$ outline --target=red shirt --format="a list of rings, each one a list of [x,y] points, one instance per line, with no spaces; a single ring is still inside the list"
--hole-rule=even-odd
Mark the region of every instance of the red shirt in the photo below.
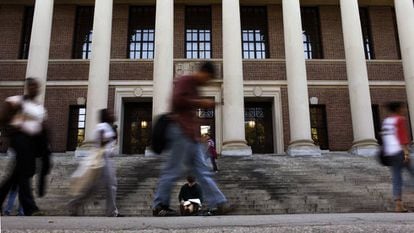
[[[182,129],[184,134],[190,138],[197,141],[199,140],[198,119],[196,113],[198,107],[194,101],[200,98],[198,91],[198,84],[193,76],[184,76],[177,79],[174,84],[172,99],[172,110],[174,119]]]
[[[410,141],[407,130],[407,125],[406,118],[402,116],[396,116],[397,118],[396,126],[397,132],[397,137],[401,145],[407,145],[411,142]]]

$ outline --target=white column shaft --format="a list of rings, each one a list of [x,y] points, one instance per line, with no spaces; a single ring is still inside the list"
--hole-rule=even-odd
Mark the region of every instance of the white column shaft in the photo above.
[[[223,112],[223,135],[224,147],[227,144],[242,144],[246,145],[245,137],[244,114],[244,102],[243,79],[242,49],[241,42],[241,30],[240,9],[239,0],[222,0],[223,36],[223,95],[224,99]]]
[[[290,131],[291,143],[303,141],[311,142],[311,132],[309,106],[306,67],[304,55],[304,50],[302,32],[302,26],[299,0],[283,0],[283,12],[284,30],[285,44],[286,66],[288,89],[289,117],[290,121]]]
[[[31,34],[30,45],[27,68],[26,71],[26,77],[32,77],[37,79],[40,83],[40,94],[38,100],[42,103],[44,103],[45,94],[46,86],[50,44],[53,14],[54,0],[36,0],[35,4],[33,22],[32,30]]]
[[[346,61],[346,66],[348,81],[353,128],[354,140],[354,144],[366,141],[375,141],[375,137],[374,130],[369,86],[367,69],[364,51],[361,24],[359,15],[358,0],[341,0],[340,2],[342,22]]]
[[[155,37],[155,49],[154,66],[153,83],[154,87],[153,98],[153,117],[159,114],[167,112],[170,110],[171,94],[173,86],[174,64],[173,65],[174,37],[174,0],[157,0],[156,5],[156,14]]]
[[[412,0],[395,0],[395,6],[397,22],[399,35],[401,52],[405,79],[408,104],[408,106],[411,118],[411,125],[413,133],[414,131],[414,25],[414,9]]]
[[[95,6],[93,28],[91,55],[89,74],[87,101],[87,107],[85,133],[86,141],[92,141],[94,138],[94,129],[98,121],[98,111],[101,109],[107,108],[108,100],[109,71],[110,67],[111,36],[112,26],[112,20],[113,0],[95,0]]]

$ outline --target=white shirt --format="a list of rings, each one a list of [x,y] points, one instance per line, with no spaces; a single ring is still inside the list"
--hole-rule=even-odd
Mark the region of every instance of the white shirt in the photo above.
[[[116,141],[114,138],[116,135],[116,133],[111,125],[107,123],[98,123],[95,129],[95,139],[98,144],[99,147],[100,143],[101,137],[101,132],[103,132],[103,140],[106,141],[110,141],[105,145],[105,149],[110,150],[111,150],[115,147],[116,143]]]
[[[388,117],[383,121],[382,130],[383,147],[386,156],[391,156],[395,155],[403,150],[397,135],[397,129],[396,125],[398,120],[398,117]]]
[[[47,117],[47,113],[44,107],[39,103],[33,100],[27,99],[25,100],[23,96],[11,96],[6,99],[6,101],[14,106],[21,106],[21,110],[15,115],[11,121],[11,125],[18,128],[25,133],[30,135],[34,135],[39,134],[42,130],[42,125],[44,121],[45,121]]]

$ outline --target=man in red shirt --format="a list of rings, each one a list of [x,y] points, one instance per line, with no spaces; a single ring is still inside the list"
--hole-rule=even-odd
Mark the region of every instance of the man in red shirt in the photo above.
[[[409,148],[410,140],[408,134],[406,118],[404,117],[405,105],[400,102],[392,102],[387,105],[390,115],[383,121],[382,132],[384,155],[388,157],[390,162],[392,175],[393,193],[393,197],[396,203],[395,212],[407,212],[402,203],[402,169],[405,168],[409,171],[410,175],[414,177],[414,169],[411,167],[409,159]]]
[[[178,78],[174,84],[172,99],[172,123],[168,125],[167,134],[168,148],[170,152],[168,161],[161,175],[153,203],[153,216],[174,216],[178,213],[169,208],[171,190],[175,182],[187,172],[195,176],[201,186],[205,201],[209,208],[215,210],[217,214],[223,214],[233,210],[227,204],[227,199],[219,189],[212,177],[213,174],[205,162],[205,151],[200,143],[200,134],[197,122],[196,110],[199,108],[214,108],[216,103],[209,99],[200,98],[199,91],[199,87],[207,85],[208,82],[214,78],[215,69],[212,63],[206,62],[200,66],[199,70],[191,75]]]

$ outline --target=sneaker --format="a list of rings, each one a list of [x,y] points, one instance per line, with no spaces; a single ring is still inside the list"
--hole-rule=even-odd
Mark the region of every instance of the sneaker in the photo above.
[[[179,216],[177,212],[176,211],[171,209],[167,207],[161,207],[159,206],[153,209],[153,216],[162,217],[175,216]]]
[[[10,211],[3,211],[5,212],[1,215],[8,216],[10,216],[11,212],[10,214]]]

